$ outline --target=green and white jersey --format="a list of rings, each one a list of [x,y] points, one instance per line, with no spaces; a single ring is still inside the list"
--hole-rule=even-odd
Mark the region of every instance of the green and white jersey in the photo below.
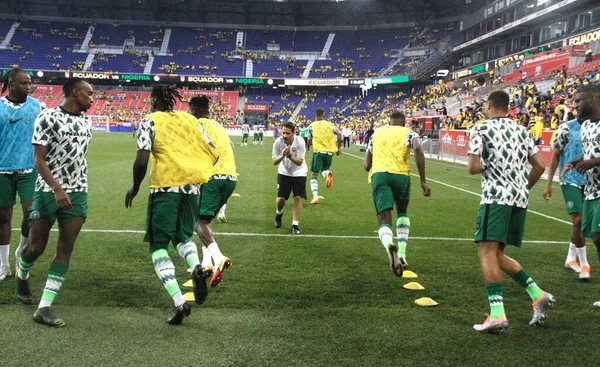
[[[529,192],[527,188],[529,170],[527,165],[530,157],[538,153],[538,150],[525,127],[519,125],[509,118],[493,118],[476,125],[472,129],[470,137],[469,154],[481,156],[482,182],[481,204],[497,204],[527,208]]]
[[[594,121],[586,120],[581,127],[581,136],[583,151],[583,157],[585,160],[590,159],[600,158],[600,121]],[[600,166],[597,166],[584,173],[585,177],[584,195],[586,201],[594,200],[600,198]]]
[[[247,124],[243,124],[242,127],[242,133],[245,134],[249,134],[250,128],[251,127]]]
[[[258,128],[258,133],[260,134],[264,134],[265,130],[265,127],[262,125],[261,124]]]
[[[74,115],[59,107],[43,110],[35,120],[34,131],[31,144],[47,146],[46,163],[56,181],[67,193],[80,192],[87,192],[87,154],[89,143],[91,139],[91,119],[84,114]],[[35,191],[53,192],[40,175],[37,178]]]

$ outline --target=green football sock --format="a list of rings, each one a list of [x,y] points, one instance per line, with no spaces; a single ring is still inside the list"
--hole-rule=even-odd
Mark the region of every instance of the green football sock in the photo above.
[[[532,279],[524,270],[522,270],[512,278],[525,289],[533,301],[537,300],[543,295],[543,291]]]
[[[503,287],[501,283],[492,283],[485,286],[487,292],[488,298],[490,305],[490,316],[495,319],[502,317],[505,313],[504,309],[503,300]]]
[[[406,258],[406,249],[409,235],[410,227],[410,220],[408,216],[404,213],[398,215],[396,226],[397,237],[398,249],[398,253],[399,257]]]
[[[175,268],[168,254],[167,247],[150,245],[150,249],[155,270],[163,285],[174,301],[176,307],[177,307],[184,303],[183,297],[175,275]]]
[[[53,261],[50,266],[48,276],[39,306],[39,308],[46,307],[50,307],[56,295],[62,286],[64,282],[69,266],[65,264],[60,263]]]

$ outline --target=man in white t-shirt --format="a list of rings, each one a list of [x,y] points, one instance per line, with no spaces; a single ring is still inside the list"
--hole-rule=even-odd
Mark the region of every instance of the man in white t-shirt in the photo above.
[[[275,227],[280,228],[282,224],[283,209],[293,189],[294,198],[293,217],[291,231],[292,234],[300,234],[299,223],[302,207],[302,199],[306,199],[306,182],[308,170],[305,160],[306,145],[303,138],[295,135],[295,127],[291,122],[287,122],[282,125],[281,133],[281,137],[275,140],[272,152],[272,161],[274,165],[279,165],[278,170]]]
[[[344,148],[348,147],[349,149],[350,145],[350,139],[352,134],[352,130],[346,125],[342,130],[343,140],[343,146]]]

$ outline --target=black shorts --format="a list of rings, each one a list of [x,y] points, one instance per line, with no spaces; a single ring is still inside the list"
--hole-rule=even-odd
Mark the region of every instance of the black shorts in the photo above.
[[[302,199],[306,199],[306,176],[299,177],[295,177],[278,174],[277,179],[277,196],[288,200],[291,193],[293,189],[294,197],[301,197]]]

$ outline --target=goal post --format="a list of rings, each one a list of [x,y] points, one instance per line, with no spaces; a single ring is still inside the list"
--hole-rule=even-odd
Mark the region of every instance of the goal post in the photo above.
[[[91,130],[94,131],[101,131],[108,132],[110,131],[109,122],[109,117],[105,115],[88,115],[92,122]]]

